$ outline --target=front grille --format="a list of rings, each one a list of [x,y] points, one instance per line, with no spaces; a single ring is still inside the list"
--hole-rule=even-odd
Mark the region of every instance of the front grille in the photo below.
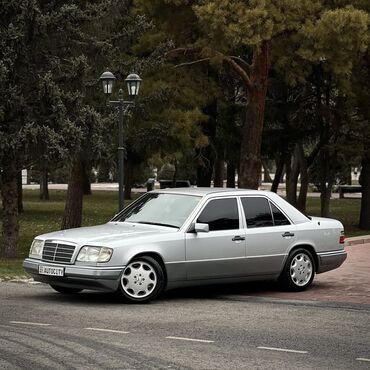
[[[42,259],[46,261],[61,263],[71,263],[72,257],[76,246],[70,245],[57,243],[49,242],[46,241],[44,245],[42,256]]]

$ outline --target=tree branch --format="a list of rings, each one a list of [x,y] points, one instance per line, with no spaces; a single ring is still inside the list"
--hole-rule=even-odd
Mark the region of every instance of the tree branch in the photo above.
[[[193,65],[199,63],[206,62],[210,61],[210,58],[202,58],[204,59],[199,59],[194,61],[186,62],[175,65],[174,68],[178,68],[180,67]]]
[[[179,56],[184,56],[188,54],[194,54],[199,52],[202,50],[199,48],[175,48],[177,49],[170,50],[170,51],[166,53],[166,57],[171,58],[175,58]]]
[[[316,157],[320,151],[323,146],[329,143],[329,141],[332,135],[329,135],[329,136],[320,140],[316,145],[310,154],[308,155],[307,160],[307,166],[310,167],[313,163]]]
[[[251,65],[244,60],[243,58],[236,56],[231,56],[232,59],[238,61],[240,65],[244,67],[249,71],[251,69]]]
[[[248,74],[236,61],[232,59],[232,57],[227,56],[223,55],[223,59],[225,63],[227,63],[236,74],[242,79],[248,90],[252,89],[252,85]]]
[[[252,87],[249,76],[246,70],[232,58],[239,58],[239,62],[243,61],[244,64],[249,65],[243,59],[238,57],[228,56],[218,51],[212,49],[208,47],[202,49],[202,48],[197,47],[195,48],[180,48],[174,49],[168,52],[166,56],[170,58],[175,58],[179,56],[184,56],[188,54],[197,54],[201,56],[203,55],[207,55],[207,57],[194,61],[182,63],[176,66],[175,68],[182,66],[190,65],[201,62],[205,62],[210,60],[214,57],[216,58],[220,58],[224,63],[228,64],[231,69],[242,79],[248,90],[250,90]]]

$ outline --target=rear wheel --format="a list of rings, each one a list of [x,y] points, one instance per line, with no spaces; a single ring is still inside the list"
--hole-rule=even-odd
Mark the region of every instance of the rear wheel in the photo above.
[[[283,284],[288,290],[295,291],[301,291],[307,289],[311,284],[314,278],[315,272],[315,265],[314,260],[311,253],[307,249],[301,248],[293,251],[289,256],[283,272],[280,279]]]
[[[157,297],[163,290],[165,283],[165,279],[163,270],[161,266],[154,258],[147,256],[142,256],[135,259],[128,264],[123,271],[121,277],[118,292],[125,301],[133,303],[145,303]]]
[[[72,288],[65,287],[54,285],[55,284],[50,284],[50,287],[54,289],[56,291],[63,294],[76,294],[82,291],[84,289]]]

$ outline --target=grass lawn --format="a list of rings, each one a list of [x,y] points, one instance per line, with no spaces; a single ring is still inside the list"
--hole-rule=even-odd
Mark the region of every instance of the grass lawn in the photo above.
[[[0,260],[0,278],[24,275],[21,265],[22,259],[28,256],[29,248],[34,237],[38,235],[52,231],[59,230],[63,214],[66,191],[60,190],[50,190],[50,201],[39,201],[39,190],[24,190],[24,211],[20,219],[20,240],[19,259],[8,261],[4,261]],[[94,191],[92,195],[84,197],[83,218],[83,226],[94,225],[104,223],[111,219],[117,211],[118,196],[118,192],[102,191]],[[331,217],[338,219],[345,225],[346,232],[346,236],[354,236],[366,234],[366,232],[357,228],[360,206],[360,199],[350,199],[333,199],[331,202]],[[320,216],[320,198],[308,198],[307,213],[314,216]]]
[[[340,220],[343,224],[345,228],[345,233],[346,237],[357,236],[362,235],[366,235],[370,234],[370,231],[362,230],[358,228],[360,209],[361,199],[349,198],[345,198],[343,199],[332,199],[330,203],[330,217]],[[307,214],[314,216],[320,216],[320,197],[314,198],[312,197],[307,199]]]

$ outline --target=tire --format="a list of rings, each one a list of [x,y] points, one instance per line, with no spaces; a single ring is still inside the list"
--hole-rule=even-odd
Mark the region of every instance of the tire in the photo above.
[[[51,284],[49,284],[51,288],[52,288],[56,291],[62,294],[76,294],[82,291],[84,289],[72,288],[64,287]]]
[[[126,302],[131,303],[146,303],[154,299],[163,291],[165,284],[165,277],[164,272],[161,266],[154,258],[147,256],[142,256],[132,260],[124,269],[121,275],[118,291],[119,296]]]
[[[315,268],[315,263],[314,259],[312,255],[309,251],[304,248],[300,248],[295,250],[290,254],[286,263],[283,271],[280,277],[280,281],[285,288],[290,291],[302,291],[307,289],[311,284],[314,278],[316,269]]]

